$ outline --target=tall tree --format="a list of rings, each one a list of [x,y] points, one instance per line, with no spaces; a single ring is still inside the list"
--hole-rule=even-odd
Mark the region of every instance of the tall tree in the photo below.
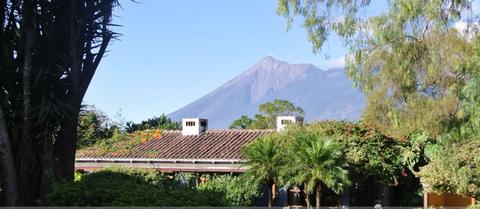
[[[259,106],[259,110],[260,114],[256,114],[254,118],[252,119],[247,116],[241,116],[241,118],[236,120],[232,122],[231,128],[252,129],[270,129],[275,128],[276,124],[276,120],[278,116],[301,116],[303,117],[305,113],[301,107],[296,106],[291,102],[287,100],[280,100],[278,99],[271,102],[264,103]]]
[[[349,49],[346,59],[346,72],[366,94],[368,98],[364,116],[365,120],[381,128],[386,132],[397,135],[407,134],[417,129],[423,129],[435,136],[445,131],[444,124],[458,119],[456,114],[460,108],[458,96],[467,76],[465,70],[467,61],[471,55],[472,48],[469,37],[476,36],[478,23],[474,13],[471,9],[472,0],[440,0],[436,1],[414,0],[397,0],[381,2],[386,5],[386,10],[376,15],[366,12],[374,7],[381,8],[380,2],[366,0],[358,1],[337,0],[333,1],[319,0],[279,0],[278,14],[287,17],[289,24],[297,16],[302,16],[309,39],[312,43],[315,51],[319,52],[330,34],[337,34]],[[456,22],[463,22],[468,26],[463,29],[454,27]]]
[[[0,116],[5,123],[0,123],[0,130],[7,130],[2,137],[3,146],[11,145],[9,149],[4,147],[0,151],[3,161],[1,165],[4,171],[1,180],[3,186],[11,179],[17,179],[11,185],[18,188],[8,191],[2,190],[6,205],[34,205],[43,194],[47,192],[52,182],[73,179],[78,116],[82,100],[91,80],[115,33],[110,30],[112,11],[117,4],[116,0],[6,0],[0,2],[0,105],[3,112]]]
[[[365,11],[370,8],[372,1],[314,0],[279,0],[278,13],[285,16],[290,23],[295,16],[303,16],[309,38],[316,51],[320,50],[328,35],[334,33],[341,37],[350,50],[347,58],[347,73],[366,94],[369,100],[364,115],[365,120],[381,128],[384,132],[395,135],[407,135],[416,130],[425,130],[429,137],[435,137],[438,144],[420,149],[425,151],[430,164],[421,169],[419,175],[427,191],[449,192],[478,197],[479,193],[478,166],[479,160],[467,153],[478,152],[478,110],[479,98],[478,53],[479,23],[478,12],[472,9],[472,0],[397,0],[387,1],[386,11],[377,15],[365,15]]]
[[[278,116],[304,116],[304,112],[302,108],[294,105],[293,103],[287,100],[281,100],[277,99],[272,102],[268,102],[260,105],[259,110],[265,118],[265,122],[266,122],[268,127],[274,128],[276,124],[276,120]]]
[[[279,136],[274,134],[272,135],[268,135],[258,139],[245,146],[242,151],[244,156],[248,161],[247,166],[248,168],[245,174],[246,178],[251,178],[262,184],[266,184],[268,187],[268,207],[271,208],[273,200],[273,191],[272,189],[276,179],[278,179],[279,175],[280,169],[284,162],[283,152],[279,142],[280,138],[277,137]]]
[[[477,153],[480,149],[480,135],[479,131],[480,111],[480,94],[478,90],[480,85],[480,39],[477,38],[474,42],[474,54],[473,58],[468,64],[469,68],[471,69],[468,80],[465,86],[462,90],[462,95],[461,99],[462,103],[461,111],[459,113],[460,120],[458,124],[447,133],[438,138],[438,143],[435,147],[426,153],[429,160],[429,164],[421,168],[419,175],[426,191],[431,192],[453,193],[466,196],[471,196],[476,198],[480,198],[480,157],[471,153]]]
[[[290,159],[284,167],[285,171],[283,173],[293,184],[300,185],[304,185],[307,207],[310,207],[309,194],[315,192],[316,202],[316,208],[319,209],[321,204],[321,198],[322,184],[339,194],[350,182],[346,168],[346,160],[339,144],[333,139],[326,136],[322,136],[317,133],[298,128],[290,134],[292,138],[288,147]]]

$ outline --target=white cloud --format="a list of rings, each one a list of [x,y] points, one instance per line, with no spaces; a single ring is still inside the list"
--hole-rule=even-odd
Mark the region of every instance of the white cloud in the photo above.
[[[455,28],[459,31],[464,31],[466,30],[468,25],[467,22],[463,21],[458,21],[454,24],[454,28]]]
[[[336,68],[340,68],[345,66],[345,56],[344,56],[330,60],[327,60],[326,64],[324,65],[324,69],[329,70],[327,69]]]
[[[467,35],[465,36],[469,39],[471,39],[473,36],[480,28],[478,23],[474,23],[469,25],[466,21],[456,21],[453,27],[457,29],[462,35]]]

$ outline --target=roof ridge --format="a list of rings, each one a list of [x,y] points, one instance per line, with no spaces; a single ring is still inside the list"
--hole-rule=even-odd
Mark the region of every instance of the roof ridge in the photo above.
[[[273,129],[230,129],[226,128],[224,129],[207,129],[206,132],[273,132],[277,130]],[[183,130],[162,130],[162,133],[179,133]]]
[[[181,132],[181,130],[162,130],[162,133],[173,132]]]
[[[79,151],[76,155],[77,158],[143,158],[148,159],[152,158],[173,159],[219,159],[228,160],[243,159],[240,150],[243,145],[247,144],[259,137],[270,134],[275,133],[275,129],[254,129],[250,130],[238,129],[211,129],[202,134],[195,136],[183,136],[180,130],[166,130],[159,137],[154,140],[147,140],[141,143],[134,145],[126,151],[113,149],[105,152],[97,149]]]
[[[206,133],[207,132],[272,132],[276,130],[274,129],[207,129]]]

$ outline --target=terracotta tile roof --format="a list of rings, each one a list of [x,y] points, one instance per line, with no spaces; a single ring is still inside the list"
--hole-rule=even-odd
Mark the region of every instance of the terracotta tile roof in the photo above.
[[[89,148],[77,151],[76,158],[81,159],[89,158],[90,159],[113,159],[117,158],[140,159],[195,160],[243,160],[240,151],[241,147],[255,139],[263,135],[269,134],[274,132],[274,130],[209,130],[197,136],[183,136],[181,131],[163,131],[160,137],[154,138],[137,144],[126,150],[116,151],[100,152],[94,148]]]

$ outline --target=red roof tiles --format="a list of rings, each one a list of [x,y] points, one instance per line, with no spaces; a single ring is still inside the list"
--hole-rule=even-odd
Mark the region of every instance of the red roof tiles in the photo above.
[[[127,151],[96,152],[92,149],[78,150],[76,157],[78,159],[86,158],[93,159],[113,159],[117,158],[130,159],[153,159],[176,160],[243,160],[240,151],[241,148],[253,140],[263,135],[273,133],[273,130],[209,130],[197,136],[183,136],[181,131],[163,131],[161,137],[151,139],[133,146]]]

